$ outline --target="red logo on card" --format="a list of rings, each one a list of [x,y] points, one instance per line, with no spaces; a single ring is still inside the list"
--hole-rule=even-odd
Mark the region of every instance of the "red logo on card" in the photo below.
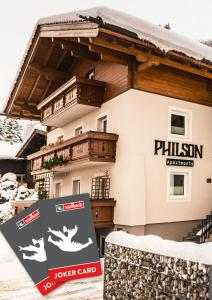
[[[17,225],[19,229],[21,229],[35,220],[40,217],[40,213],[38,209],[34,211],[33,212],[22,219],[15,224]]]
[[[56,212],[61,212],[73,210],[79,209],[83,209],[84,207],[84,201],[77,201],[75,202],[66,203],[62,204],[59,204],[55,206],[56,208]]]

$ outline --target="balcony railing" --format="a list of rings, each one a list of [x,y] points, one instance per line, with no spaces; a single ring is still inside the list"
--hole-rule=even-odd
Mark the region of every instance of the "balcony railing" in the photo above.
[[[66,83],[60,87],[40,103],[38,105],[38,109],[41,110],[41,120],[44,125],[60,127],[73,120],[93,110],[98,107],[100,107],[104,99],[105,83],[97,80],[85,79],[74,76]]]
[[[31,166],[32,174],[38,173],[42,170],[49,169],[58,170],[63,166],[68,164],[69,165],[90,161],[103,162],[115,162],[116,154],[116,143],[118,139],[118,135],[110,133],[96,132],[90,131],[50,147],[44,150],[41,150],[32,154],[28,156],[28,159],[31,160]]]

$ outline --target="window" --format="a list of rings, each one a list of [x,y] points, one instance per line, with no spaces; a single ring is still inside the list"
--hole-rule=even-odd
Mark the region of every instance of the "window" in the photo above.
[[[73,180],[73,194],[75,195],[76,194],[80,194],[80,188],[81,182],[80,184],[80,179],[75,179],[77,180]]]
[[[75,129],[75,136],[81,135],[83,132],[83,128],[84,127],[80,126],[76,128]]]
[[[94,79],[94,69],[93,68],[86,73],[86,78],[89,79]]]
[[[17,178],[17,181],[20,182],[26,182],[26,175],[24,174],[16,174]]]
[[[60,136],[58,136],[57,139],[57,143],[62,143],[63,141],[64,136],[62,135]]]
[[[55,197],[61,197],[61,196],[62,192],[61,194],[62,188],[62,184],[63,183],[59,182],[55,184]]]
[[[184,196],[185,194],[185,179],[185,175],[181,174],[171,174],[170,183],[170,190],[171,196]]]
[[[183,135],[184,137],[185,133],[185,116],[177,114],[171,114],[171,134]]]
[[[191,111],[182,109],[180,108],[170,108],[169,119],[169,138],[186,139],[191,139]]]
[[[182,172],[180,171],[170,171],[168,175],[168,186],[169,184],[168,192],[168,199],[171,201],[175,200],[188,201],[190,200],[191,179],[191,172],[189,171]]]
[[[107,117],[105,114],[105,116],[98,118],[97,123],[97,130],[101,132],[107,132]]]

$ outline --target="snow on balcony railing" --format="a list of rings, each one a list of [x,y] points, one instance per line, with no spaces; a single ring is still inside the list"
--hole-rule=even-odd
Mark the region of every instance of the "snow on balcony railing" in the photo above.
[[[212,299],[212,290],[211,292],[212,281],[211,277],[212,271],[212,243],[203,244],[199,245],[191,242],[177,242],[165,240],[155,236],[145,236],[139,237],[128,234],[124,232],[113,232],[106,238],[105,259],[104,298],[105,299],[162,299],[166,300],[179,299]]]

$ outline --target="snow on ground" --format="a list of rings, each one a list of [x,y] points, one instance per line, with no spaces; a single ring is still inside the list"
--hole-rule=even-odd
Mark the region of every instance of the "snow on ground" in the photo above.
[[[146,236],[137,236],[121,231],[114,231],[107,236],[106,241],[115,244],[131,248],[168,256],[174,257],[201,263],[205,264],[212,265],[212,242],[208,243],[201,244],[197,244],[192,242],[177,242],[169,240],[164,240],[157,236],[152,235]]]
[[[47,299],[52,300],[56,299],[63,300],[103,300],[103,276],[80,280],[67,282],[51,293],[47,296],[43,297],[36,288],[20,262],[17,258],[12,250],[4,238],[0,232],[0,235],[0,300],[38,300]]]

